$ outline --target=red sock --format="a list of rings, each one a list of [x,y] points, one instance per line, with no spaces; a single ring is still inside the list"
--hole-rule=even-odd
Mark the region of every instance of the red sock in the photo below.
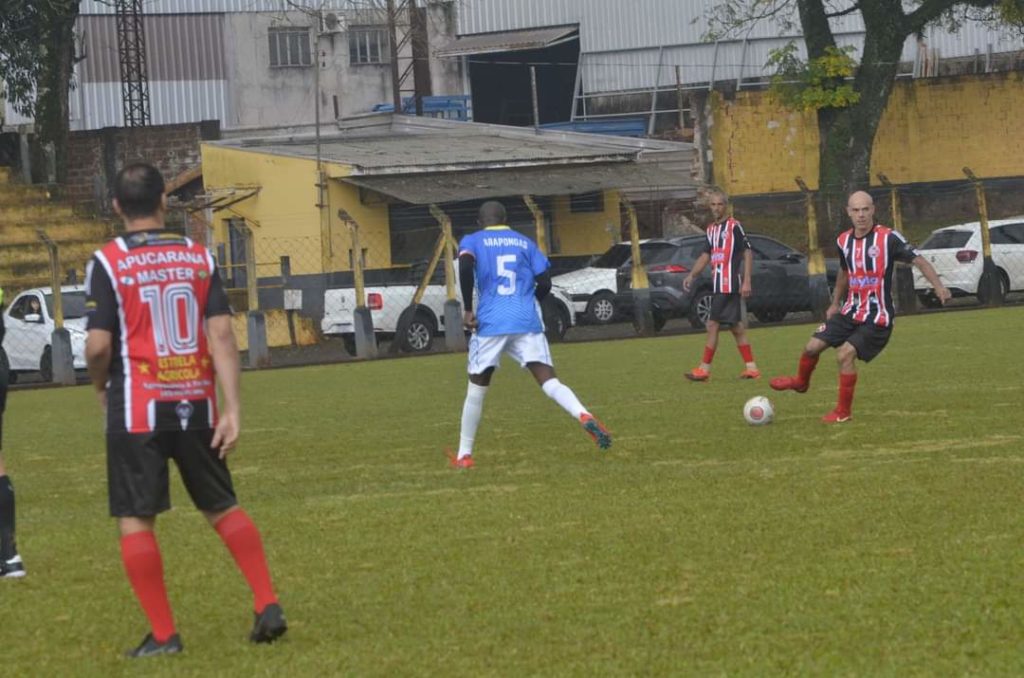
[[[839,392],[837,410],[848,415],[852,412],[852,404],[858,373],[849,373],[851,374],[839,373]]]
[[[254,595],[254,610],[260,614],[267,605],[278,602],[273,590],[264,550],[258,530],[248,515],[241,508],[230,512],[216,524],[215,528],[232,555],[237,565],[246,579]]]
[[[798,371],[798,381],[806,385],[809,384],[812,375],[820,357],[816,355],[812,356],[805,353],[801,355]]]
[[[710,365],[712,363],[716,348],[712,347],[706,346],[704,350],[702,363]]]
[[[753,363],[754,359],[751,344],[745,344],[743,345],[739,345],[738,348],[742,358],[745,363]]]
[[[143,531],[121,537],[120,543],[123,563],[132,588],[150,623],[154,639],[161,643],[166,642],[176,633],[172,613],[166,592],[161,554],[154,533],[150,531]]]

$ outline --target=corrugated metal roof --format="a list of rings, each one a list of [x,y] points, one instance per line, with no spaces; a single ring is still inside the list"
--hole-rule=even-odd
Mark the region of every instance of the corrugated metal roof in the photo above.
[[[631,162],[567,167],[516,168],[409,175],[362,177],[347,177],[343,181],[378,192],[411,204],[428,204],[523,195],[547,196],[586,193],[607,189],[690,190],[695,192],[696,184],[688,175],[667,171],[655,165]]]
[[[544,48],[572,39],[578,39],[576,25],[525,30],[508,31],[461,37],[435,52],[437,57],[453,57],[502,52],[520,51]]]
[[[143,0],[143,11],[147,14],[237,13],[256,12],[283,12],[286,8],[285,0]],[[108,0],[82,0],[80,10],[81,15],[115,15],[115,9]],[[315,6],[322,6],[326,10],[344,10],[360,4],[360,0],[318,0]],[[362,4],[369,4],[364,0]]]
[[[149,81],[151,121],[153,125],[195,122],[206,120],[229,120],[227,81],[219,80],[199,81]],[[71,129],[76,130],[98,129],[111,126],[118,127],[123,126],[123,101],[120,82],[84,83],[70,92],[70,105]]]

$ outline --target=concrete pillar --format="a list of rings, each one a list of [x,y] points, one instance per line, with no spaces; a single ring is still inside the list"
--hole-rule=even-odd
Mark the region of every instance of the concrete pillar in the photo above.
[[[19,147],[21,171],[22,180],[27,185],[32,183],[32,168],[31,153],[28,136],[27,132],[19,132]]]
[[[271,365],[266,328],[266,320],[264,314],[259,311],[250,311],[247,315],[248,348],[249,366],[254,368],[265,367]]]
[[[52,381],[57,384],[72,385],[76,383],[71,344],[70,333],[65,327],[53,330],[51,342]]]
[[[465,334],[463,330],[463,314],[460,302],[456,300],[448,300],[445,304],[444,309],[445,331],[445,338],[446,348],[450,351],[465,351],[467,347]]]
[[[353,313],[354,329],[356,352],[356,357],[364,359],[371,359],[377,357],[377,347],[372,317],[370,310],[364,306],[360,306],[355,309]]]

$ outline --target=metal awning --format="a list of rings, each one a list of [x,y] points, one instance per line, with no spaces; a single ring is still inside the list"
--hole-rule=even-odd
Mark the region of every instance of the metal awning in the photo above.
[[[552,27],[461,36],[436,52],[437,57],[458,57],[483,54],[540,49],[550,47],[579,38],[577,26]]]
[[[615,189],[628,190],[636,194],[642,191],[661,192],[670,191],[676,195],[694,195],[698,183],[687,174],[662,168],[653,163],[635,162],[603,163],[602,164],[529,168],[504,168],[485,170],[376,176],[347,176],[340,180],[365,189],[369,189],[407,203],[421,205],[520,195],[565,195]]]

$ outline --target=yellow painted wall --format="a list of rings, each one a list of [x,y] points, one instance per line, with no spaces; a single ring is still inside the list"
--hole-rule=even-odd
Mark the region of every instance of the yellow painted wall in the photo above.
[[[584,255],[604,252],[617,241],[621,226],[619,195],[617,191],[604,191],[604,212],[573,213],[570,209],[570,196],[557,196],[552,199],[553,210],[552,237],[557,246],[555,253],[559,255]]]
[[[976,76],[922,79],[897,82],[877,133],[872,158],[871,180],[877,182],[877,173],[885,173],[895,184],[965,179],[961,169],[969,165],[979,177],[1019,176],[1024,173],[1024,73],[1011,72]],[[715,95],[711,136],[716,183],[732,195],[797,191],[794,176],[802,176],[811,188],[817,188],[818,162],[818,135],[814,114],[795,113],[771,101],[766,92],[740,92],[732,102]]]
[[[362,228],[362,247],[369,249],[367,264],[370,268],[390,267],[390,245],[388,239],[388,213],[385,205],[366,207],[360,204],[358,190],[335,180],[328,180],[329,240],[321,235],[320,211],[316,206],[316,168],[315,161],[203,144],[204,183],[207,190],[248,185],[261,187],[258,195],[215,213],[213,228],[216,243],[227,242],[227,220],[241,216],[247,219],[254,232],[258,276],[278,276],[280,256],[290,256],[292,274],[311,274],[349,269],[348,251],[351,247],[349,230],[337,216],[338,209],[344,209],[356,219]],[[345,175],[346,167],[327,164],[326,173],[337,176]]]

